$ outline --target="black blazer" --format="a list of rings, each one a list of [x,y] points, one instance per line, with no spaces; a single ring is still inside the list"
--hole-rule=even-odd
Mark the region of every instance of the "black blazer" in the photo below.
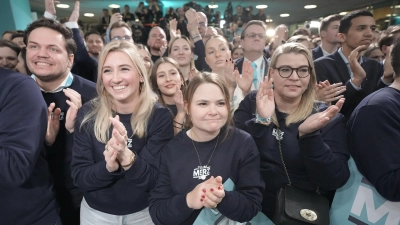
[[[366,73],[366,77],[361,84],[362,90],[358,91],[353,86],[350,82],[350,74],[346,64],[337,50],[335,53],[320,58],[314,61],[316,75],[317,77],[317,82],[322,81],[328,80],[332,84],[341,82],[346,86],[346,90],[343,94],[345,99],[346,99],[341,111],[342,114],[348,119],[355,108],[361,101],[365,97],[371,93],[379,89],[388,86],[382,82],[381,78],[383,74],[383,69],[382,65],[375,61],[369,59],[365,57],[362,57],[363,62],[361,65]]]
[[[312,50],[313,59],[315,60],[324,56],[323,53],[321,46],[319,46],[315,48]]]
[[[243,57],[241,58],[240,58],[236,60],[235,61],[235,66],[238,70],[241,75],[242,73],[242,68],[244,60],[244,57]],[[270,63],[267,58],[268,57],[263,56],[265,64],[263,65],[265,65],[264,72],[264,77],[268,75],[268,71]]]

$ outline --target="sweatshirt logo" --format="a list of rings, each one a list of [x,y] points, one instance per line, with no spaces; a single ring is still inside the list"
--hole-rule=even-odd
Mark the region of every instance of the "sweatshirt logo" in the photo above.
[[[282,140],[283,138],[284,132],[281,131],[274,128],[273,127],[272,135],[276,137],[277,140]]]
[[[127,139],[127,146],[128,148],[132,148],[132,139]]]
[[[65,116],[64,118],[65,113],[63,112],[61,112],[59,116],[59,120],[64,120]]]

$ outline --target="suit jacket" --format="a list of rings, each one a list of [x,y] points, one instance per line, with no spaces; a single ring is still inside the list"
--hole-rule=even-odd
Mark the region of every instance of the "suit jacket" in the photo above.
[[[362,90],[356,90],[353,86],[350,81],[351,77],[346,64],[343,60],[339,52],[337,50],[335,53],[320,58],[314,61],[315,66],[315,70],[317,77],[317,82],[322,81],[328,80],[332,84],[341,82],[346,85],[346,90],[343,94],[346,100],[340,112],[348,119],[355,108],[361,101],[365,97],[371,93],[379,89],[388,86],[382,82],[381,78],[383,74],[383,69],[382,65],[375,61],[369,59],[365,57],[362,57],[362,62],[361,67],[366,71],[366,77],[361,84]]]
[[[315,48],[312,50],[313,59],[315,60],[324,56],[323,53],[321,46],[319,46]]]
[[[244,59],[244,57],[240,58],[235,61],[235,66],[238,70],[240,74],[242,74],[242,70]],[[268,75],[268,71],[270,63],[265,55],[263,56],[265,64],[263,65],[265,65],[264,72],[264,77]]]

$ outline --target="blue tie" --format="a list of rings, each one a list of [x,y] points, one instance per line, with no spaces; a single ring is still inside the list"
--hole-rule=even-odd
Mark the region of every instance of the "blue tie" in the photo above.
[[[255,89],[258,89],[258,75],[257,64],[254,62],[252,62],[251,65],[254,71],[253,74],[253,82]]]

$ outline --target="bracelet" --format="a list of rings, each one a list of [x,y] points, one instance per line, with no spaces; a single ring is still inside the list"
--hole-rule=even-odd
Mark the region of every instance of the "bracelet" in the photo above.
[[[173,121],[173,122],[182,126],[183,126],[183,123],[180,123],[174,120]]]
[[[267,126],[271,124],[272,120],[272,116],[271,116],[267,118],[260,117],[258,113],[256,113],[256,120],[255,122],[260,124],[265,125]]]
[[[175,128],[180,129],[182,130],[183,128],[183,126],[180,127],[173,125]]]
[[[196,34],[198,35],[192,36],[192,39],[199,38],[197,37],[201,38],[201,34]]]
[[[136,160],[136,154],[132,152],[132,154],[131,158],[130,163],[129,163],[126,165],[121,165],[121,167],[128,167],[132,165]]]

